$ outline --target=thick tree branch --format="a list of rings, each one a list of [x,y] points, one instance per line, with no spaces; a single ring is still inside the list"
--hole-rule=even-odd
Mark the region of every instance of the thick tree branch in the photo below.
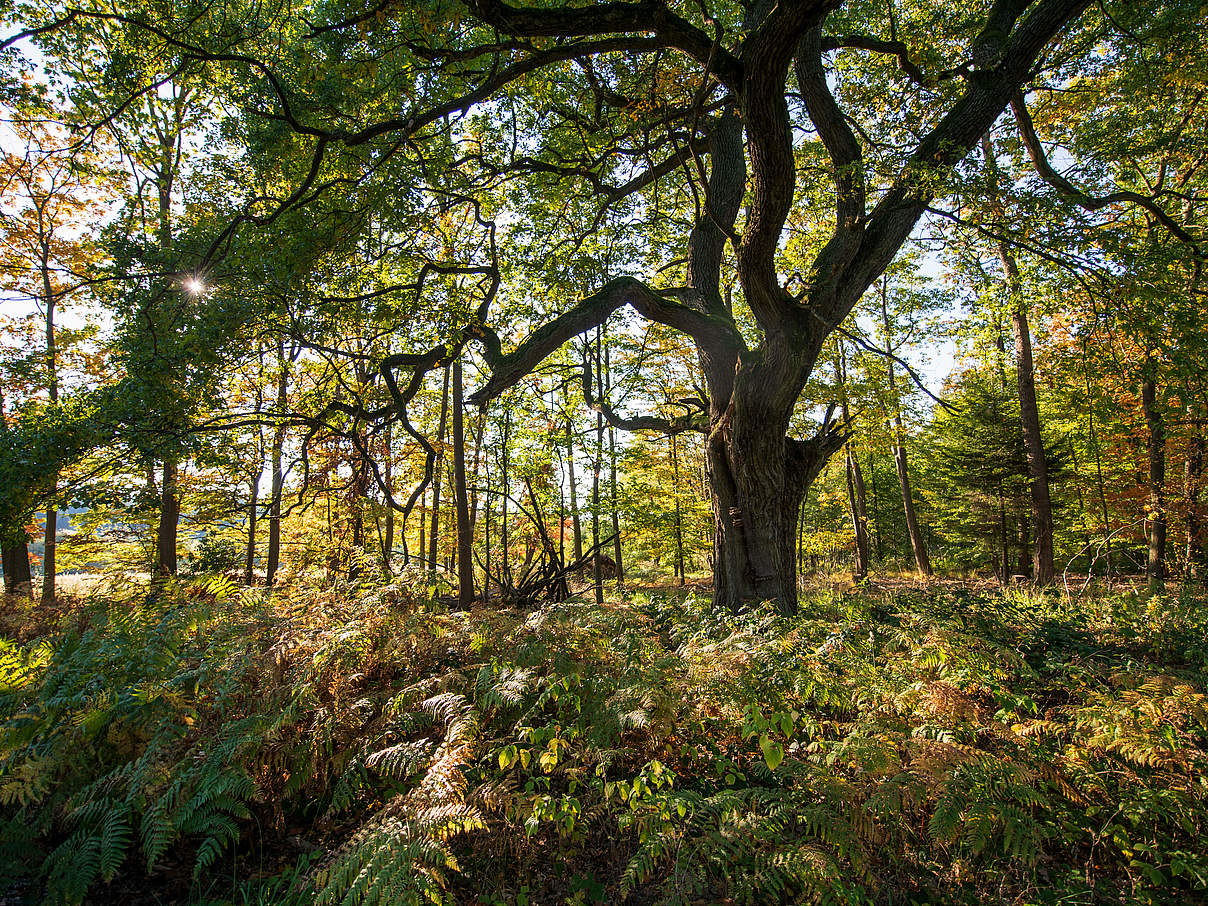
[[[669,299],[633,277],[621,277],[610,281],[594,293],[582,299],[569,311],[535,329],[516,349],[506,354],[501,354],[497,335],[482,324],[474,325],[468,333],[483,342],[485,355],[493,373],[487,383],[468,398],[469,403],[482,405],[516,383],[570,339],[604,323],[611,314],[627,304],[644,317],[688,334],[703,349],[743,348],[741,336],[732,322]]]
[[[680,50],[708,67],[727,88],[735,92],[742,81],[742,64],[725,49],[715,48],[713,39],[706,33],[671,11],[660,0],[640,0],[634,3],[614,2],[596,3],[582,7],[520,8],[498,0],[464,0],[466,6],[474,16],[505,34],[520,37],[546,37],[565,38],[631,32],[652,33],[659,45]]]
[[[1000,40],[1002,24],[1017,21],[1022,4],[1003,0],[994,4],[990,20],[978,38],[979,53],[991,66],[974,71],[964,94],[922,141],[897,178],[870,214],[857,251],[834,283],[817,282],[807,294],[807,304],[832,327],[840,323],[871,284],[885,270],[939,190],[947,173],[976,146],[982,134],[992,125],[1028,77],[1036,61],[1050,41],[1089,5],[1089,0],[1039,0],[1009,38]],[[983,49],[992,46],[998,49],[991,55]]]
[[[865,214],[866,193],[864,168],[861,147],[830,90],[822,61],[821,28],[816,26],[805,35],[796,58],[796,74],[807,111],[832,161],[836,193],[835,224],[832,236],[816,260],[815,271],[819,283],[833,283],[833,277],[848,265],[858,247]]]
[[[838,5],[837,0],[800,0],[794,3],[776,3],[743,45],[742,60],[746,73],[740,100],[746,131],[754,189],[743,236],[737,252],[738,268],[747,304],[766,332],[784,330],[792,301],[781,287],[775,265],[781,235],[794,199],[796,172],[787,102],[784,90],[788,70],[803,34],[821,23],[828,11]]]

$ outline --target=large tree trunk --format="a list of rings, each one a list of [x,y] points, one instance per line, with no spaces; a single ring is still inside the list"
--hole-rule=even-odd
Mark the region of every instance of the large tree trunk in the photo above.
[[[1162,414],[1158,409],[1156,397],[1156,383],[1151,377],[1144,377],[1141,384],[1142,406],[1149,431],[1148,443],[1149,475],[1149,544],[1146,576],[1151,591],[1162,591],[1165,586],[1165,556],[1167,523],[1165,509],[1165,426]]]
[[[1004,110],[1048,42],[1085,4],[1085,0],[1050,0],[1031,13],[1028,4],[995,2],[989,23],[974,42],[973,54],[980,76],[969,81],[959,100],[922,139],[869,211],[862,147],[832,93],[823,61],[823,21],[832,4],[758,2],[745,4],[741,56],[714,68],[715,50],[709,50],[710,70],[732,89],[725,110],[710,121],[707,182],[687,244],[686,285],[664,294],[627,277],[613,280],[565,314],[537,329],[514,351],[498,356],[498,335],[476,325],[472,330],[493,352],[492,378],[475,395],[479,403],[510,387],[566,341],[600,325],[622,304],[694,338],[706,387],[706,450],[715,520],[715,604],[740,607],[751,601],[770,600],[786,614],[796,608],[794,545],[800,502],[828,455],[842,445],[843,433],[828,426],[810,441],[786,438],[794,408],[826,339],[885,270],[919,221],[942,181]],[[797,158],[785,85],[795,63],[801,99],[833,166],[835,227],[806,273],[800,294],[789,293],[776,267],[796,189]],[[727,294],[720,292],[721,267],[730,246],[750,321],[735,318]],[[490,24],[518,35],[546,34],[547,20],[507,13],[493,5]],[[904,500],[920,570],[931,572],[907,486]],[[641,426],[683,431],[688,420],[643,419]],[[762,339],[750,349],[738,324],[754,322]],[[742,231],[733,229],[745,196],[747,203]],[[899,468],[906,476],[899,429]],[[1030,12],[1024,26],[1014,28],[1024,12]]]
[[[457,520],[457,545],[458,599],[461,606],[468,608],[474,600],[474,573],[472,557],[473,526],[470,519],[466,472],[464,441],[464,408],[461,360],[459,356],[454,359],[452,370],[453,398],[453,452],[454,486]]]
[[[801,362],[769,357],[737,368],[730,405],[710,431],[707,449],[715,524],[714,601],[737,610],[751,603],[768,600],[784,615],[797,612],[795,542],[801,503],[808,488],[828,459],[844,442],[846,436],[829,423],[813,439],[801,440],[785,436],[795,397],[772,389],[790,387],[800,378]]]

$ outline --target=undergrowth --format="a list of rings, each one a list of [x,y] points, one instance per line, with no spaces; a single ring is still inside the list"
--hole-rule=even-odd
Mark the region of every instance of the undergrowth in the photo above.
[[[108,902],[150,890],[159,903],[286,904],[837,903],[1181,903],[1205,900],[1208,870],[1202,842],[1208,810],[1208,611],[1202,598],[1115,596],[1081,600],[1021,591],[996,596],[955,589],[808,595],[796,617],[715,612],[706,598],[638,594],[622,605],[563,604],[535,612],[444,612],[397,589],[289,590],[269,599],[214,578],[90,602],[64,617],[55,633],[22,643],[0,639],[0,877],[23,878],[32,903]]]

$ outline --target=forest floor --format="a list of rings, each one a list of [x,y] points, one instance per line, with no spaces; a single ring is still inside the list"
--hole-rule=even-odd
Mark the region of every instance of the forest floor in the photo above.
[[[582,598],[536,610],[447,611],[399,586],[244,589],[223,578],[182,581],[154,595],[136,583],[48,607],[9,599],[0,617],[0,878],[0,902],[267,904],[435,902],[497,906],[608,903],[1187,903],[1208,901],[1208,599],[1199,588],[1152,596],[1127,589],[1076,596],[969,581],[879,577],[858,587],[839,576],[820,578],[804,591],[799,615],[715,612],[705,588],[649,582],[611,595],[602,608]]]

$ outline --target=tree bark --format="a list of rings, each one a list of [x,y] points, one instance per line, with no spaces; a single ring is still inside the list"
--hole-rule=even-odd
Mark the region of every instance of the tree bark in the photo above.
[[[500,573],[510,585],[511,578],[509,523],[509,509],[510,487],[509,480],[511,425],[511,410],[505,408],[501,450],[501,471],[500,478],[501,490],[500,537],[501,559]]]
[[[577,486],[575,470],[575,453],[572,429],[572,422],[569,415],[566,420],[566,442],[569,488],[569,501],[572,518],[573,546],[574,560],[579,561],[583,555],[581,518],[577,495]]]
[[[176,575],[178,566],[177,553],[177,539],[180,510],[178,491],[178,463],[175,458],[168,458],[164,460],[161,484],[160,515],[157,533],[155,574],[160,578]]]
[[[461,607],[469,608],[474,601],[474,573],[472,555],[473,529],[469,512],[464,439],[464,409],[461,355],[454,358],[452,369],[453,399],[453,452],[454,486],[457,520],[458,600]]]
[[[1165,587],[1165,556],[1167,523],[1165,508],[1165,426],[1162,414],[1158,408],[1156,396],[1156,383],[1152,377],[1142,377],[1141,390],[1143,411],[1149,431],[1148,441],[1149,477],[1149,543],[1146,575],[1150,591],[1161,592]]]
[[[624,589],[624,567],[622,555],[622,546],[618,508],[617,485],[616,428],[610,424],[608,429],[610,474],[609,480],[611,520],[613,535],[614,558],[616,566],[616,577],[618,589]],[[608,346],[604,350],[604,381],[606,397],[611,387],[611,377]]]
[[[175,129],[161,129],[156,117],[156,127],[159,144],[159,160],[153,172],[158,195],[158,227],[160,251],[166,255],[170,252],[173,242],[172,215],[171,202],[179,158],[176,151],[182,128],[183,106],[187,92],[181,92],[174,98]],[[156,536],[156,557],[152,573],[159,578],[176,575],[178,566],[177,551],[180,504],[178,494],[179,462],[173,454],[164,457],[161,486],[160,515]],[[168,125],[169,121],[166,115],[163,124]]]
[[[249,483],[248,528],[245,552],[245,563],[244,584],[250,586],[254,584],[255,578],[254,572],[257,544],[257,536],[259,509],[259,492],[264,464],[265,452],[262,426],[257,423],[255,447],[257,456]],[[263,410],[263,396],[264,374],[263,347],[258,349],[258,365],[256,379],[256,399],[254,412],[258,418]]]
[[[602,468],[604,422],[602,413],[597,412],[596,421],[596,445],[593,466],[592,507],[592,540],[594,553],[593,558],[593,576],[596,605],[603,605],[603,587],[602,552],[600,548],[600,480]],[[597,328],[595,353],[597,374],[602,374],[601,349],[603,326]]]
[[[283,453],[286,428],[284,419],[288,396],[288,375],[283,343],[279,340],[277,344],[277,363],[278,367],[276,411],[277,421],[274,431],[271,451],[272,467],[269,531],[266,555],[266,587],[272,589],[280,561],[282,508],[284,475],[283,468]]]
[[[16,526],[0,524],[0,568],[3,572],[5,594],[18,595],[32,598],[32,578],[28,550],[28,539],[24,526]],[[0,424],[4,424],[6,417],[3,389],[0,385]]]
[[[1203,535],[1203,524],[1200,506],[1205,444],[1203,420],[1197,415],[1191,422],[1192,429],[1185,466],[1185,491],[1187,518],[1186,562],[1189,577],[1202,580],[1208,576],[1208,562]]]
[[[383,568],[387,576],[393,576],[392,563],[395,540],[395,514],[394,507],[387,502],[385,517],[385,535],[382,545]],[[384,432],[383,467],[383,479],[388,493],[393,495],[393,454],[391,425],[387,423]]]
[[[856,563],[853,575],[853,580],[860,581],[867,577],[869,569],[869,546],[864,481],[851,437],[851,421],[847,388],[846,356],[843,343],[839,343],[838,379],[841,419],[849,438],[844,446],[846,464],[845,473],[856,548]]]
[[[670,437],[670,454],[673,473],[674,523],[675,542],[676,546],[675,571],[680,586],[684,585],[686,580],[685,569],[682,518],[682,509],[680,499],[679,467],[676,442],[676,437],[673,433]]]
[[[28,552],[28,542],[7,539],[0,547],[0,554],[3,560],[2,565],[4,576],[4,589],[6,594],[18,595],[32,598],[32,577]]]
[[[886,364],[890,393],[893,407],[894,455],[909,538],[918,570],[924,577],[930,577],[933,573],[926,545],[918,524],[912,492],[906,451],[904,445],[904,431],[893,360],[887,360]],[[894,347],[888,311],[886,282],[882,279],[880,287],[880,302],[886,347],[892,354]]]
[[[1012,280],[1016,297],[1013,317],[1017,362],[1018,387],[1024,443],[1029,471],[1033,534],[1032,558],[1033,578],[1039,585],[1048,585],[1054,581],[1053,522],[1047,460],[1044,449],[1035,389],[1030,331],[1021,295],[1018,288],[1018,274],[1016,270]]]
[[[45,311],[45,362],[47,370],[48,397],[52,407],[58,400],[57,350],[54,319],[56,299],[50,276],[50,262],[49,237],[43,235],[41,269]],[[56,596],[57,510],[53,505],[47,507],[45,513],[43,567],[43,576],[41,592],[41,603],[45,606],[53,605]],[[58,476],[52,479],[51,493],[54,494]]]
[[[434,467],[433,480],[433,494],[428,552],[430,582],[434,582],[438,563],[438,551],[441,483],[445,460],[444,448],[447,424],[450,382],[450,366],[445,364],[443,372],[442,394],[437,437],[438,445],[438,456]]]
[[[259,489],[261,476],[258,471],[250,480],[250,489],[248,509],[248,523],[247,538],[245,548],[245,561],[244,584],[249,586],[254,584],[254,573],[256,550],[259,497]]]
[[[1042,585],[1052,584],[1054,578],[1053,545],[1053,524],[1047,462],[1043,441],[1036,397],[1032,345],[1020,274],[1013,251],[1003,239],[998,241],[998,251],[1010,295],[1017,370],[1017,388],[1021,411],[1021,423],[1029,474],[1034,542],[1032,546],[1032,568],[1034,581]],[[1004,221],[1005,215],[999,192],[999,170],[988,132],[982,136],[982,149],[990,175],[994,196],[990,201],[997,220]]]
[[[1085,339],[1082,348],[1082,359],[1086,393],[1086,403],[1088,418],[1088,439],[1094,452],[1096,467],[1096,483],[1103,527],[1104,547],[1108,580],[1110,585],[1113,570],[1110,519],[1103,471],[1100,438],[1097,431],[1094,410],[1094,401],[1089,366],[1087,345]]]

